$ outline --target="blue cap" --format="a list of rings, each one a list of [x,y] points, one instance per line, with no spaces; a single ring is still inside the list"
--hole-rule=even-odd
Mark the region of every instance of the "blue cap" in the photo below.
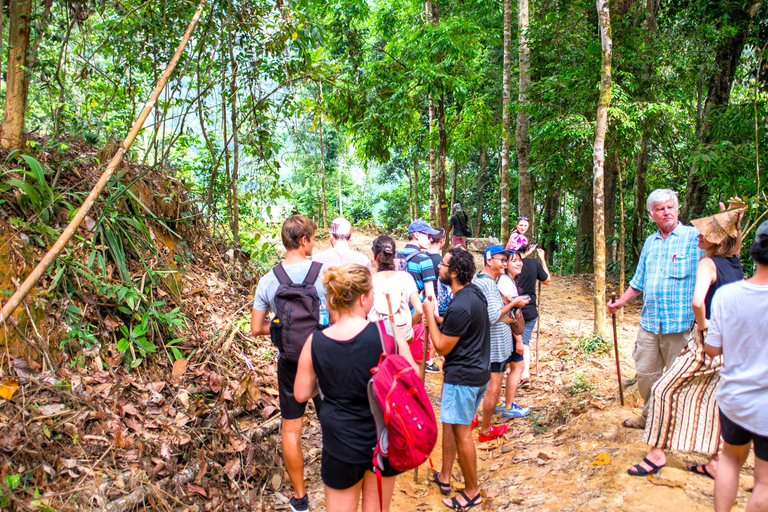
[[[428,223],[422,220],[415,220],[409,225],[408,229],[408,233],[422,232],[431,235],[435,235],[441,232],[430,227]]]
[[[498,254],[508,255],[513,251],[506,250],[500,245],[492,245],[487,247],[484,253],[484,259],[489,259]]]

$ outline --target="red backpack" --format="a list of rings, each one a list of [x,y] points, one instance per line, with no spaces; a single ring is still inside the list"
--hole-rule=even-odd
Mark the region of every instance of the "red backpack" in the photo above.
[[[423,383],[417,373],[404,356],[398,354],[392,324],[384,319],[377,322],[382,344],[382,352],[378,365],[370,370],[373,374],[368,384],[368,394],[370,407],[376,424],[377,436],[377,445],[374,451],[373,463],[378,476],[383,468],[383,458],[387,458],[391,466],[398,471],[406,471],[417,467],[428,459],[437,441],[437,424],[434,412]]]

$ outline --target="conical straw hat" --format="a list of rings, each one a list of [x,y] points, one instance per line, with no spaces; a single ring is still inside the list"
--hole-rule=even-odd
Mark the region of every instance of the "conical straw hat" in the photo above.
[[[726,240],[728,236],[736,238],[737,235],[740,217],[745,210],[744,208],[738,208],[702,218],[691,220],[691,224],[703,235],[706,240],[712,243],[719,244]]]

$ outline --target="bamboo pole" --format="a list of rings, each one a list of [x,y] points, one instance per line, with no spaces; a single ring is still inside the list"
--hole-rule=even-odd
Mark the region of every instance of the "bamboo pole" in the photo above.
[[[0,323],[4,322],[15,310],[33,287],[45,273],[67,244],[89,212],[98,197],[138,134],[175,68],[201,16],[207,0],[201,0],[195,13],[189,25],[172,58],[150,97],[128,134],[113,157],[108,164],[104,172],[75,215],[53,246],[3,307],[0,313]]]

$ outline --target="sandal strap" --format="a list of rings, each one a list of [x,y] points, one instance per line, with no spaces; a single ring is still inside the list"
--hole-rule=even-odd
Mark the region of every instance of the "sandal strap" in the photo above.
[[[644,458],[642,462],[644,462],[653,469],[651,470],[654,471],[655,471],[659,469],[661,467],[651,462],[647,457],[645,458]]]

